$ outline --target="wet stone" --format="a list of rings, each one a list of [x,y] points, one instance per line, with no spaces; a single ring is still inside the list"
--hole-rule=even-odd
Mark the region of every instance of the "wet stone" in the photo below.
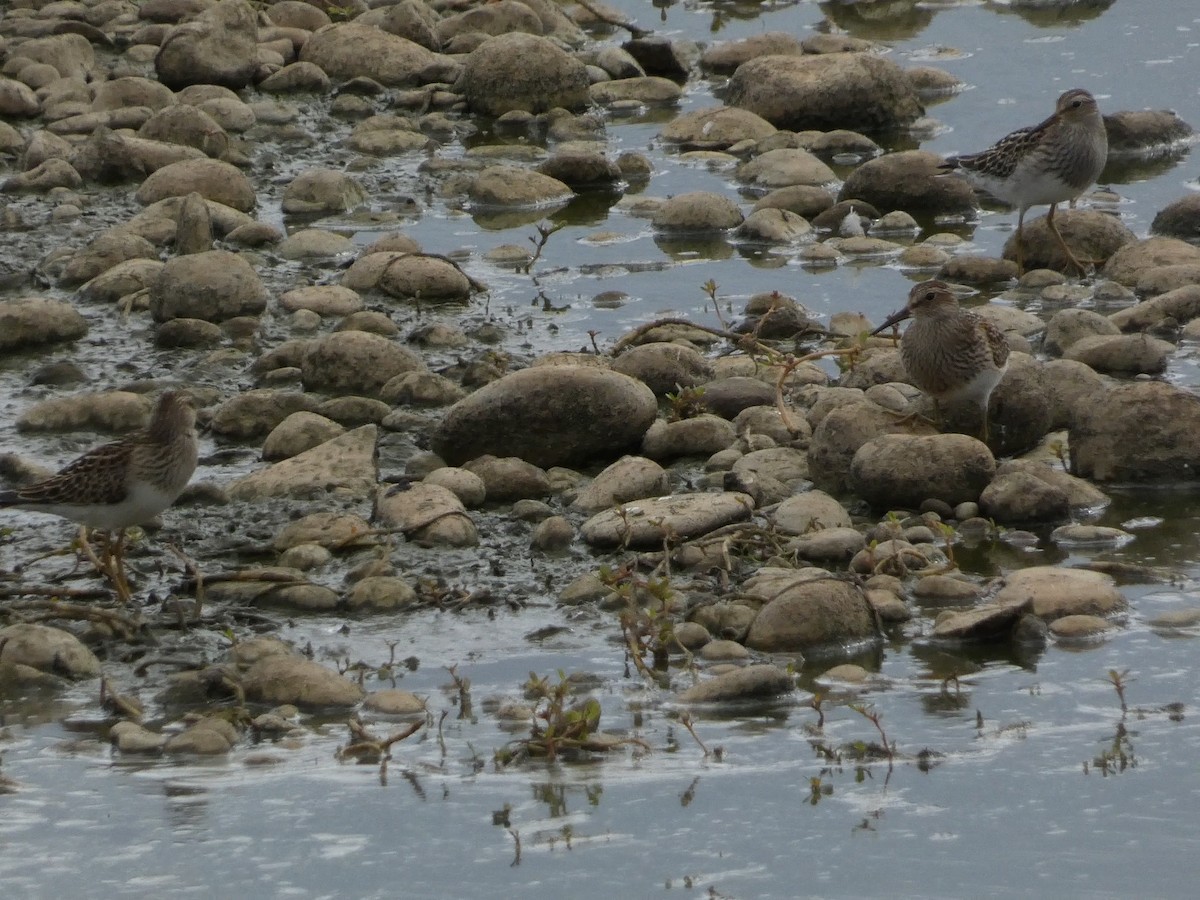
[[[684,690],[679,696],[679,701],[687,703],[726,702],[744,700],[758,700],[772,698],[795,691],[794,679],[783,669],[772,665],[760,664],[734,670],[703,681]]]
[[[1051,634],[1060,640],[1082,639],[1098,637],[1108,632],[1115,630],[1116,626],[1106,619],[1091,615],[1067,615],[1059,618],[1050,623],[1049,628]]]
[[[333,670],[313,661],[294,656],[267,656],[254,663],[242,676],[247,699],[270,703],[290,703],[302,708],[323,707],[346,707],[356,705],[365,695],[362,689]]]
[[[27,666],[44,672],[76,679],[99,675],[101,670],[99,659],[79,639],[69,632],[56,628],[38,624],[20,623],[0,628],[0,646],[2,650],[2,661],[7,665],[18,665]]]
[[[704,534],[724,525],[748,519],[752,511],[751,499],[740,493],[713,493],[640,500],[617,509],[601,512],[586,521],[581,528],[581,535],[588,544],[598,547],[628,546],[633,548],[658,547],[669,533],[673,539],[685,539]]]
[[[1032,613],[1049,621],[1072,614],[1105,615],[1125,607],[1125,599],[1117,589],[1111,577],[1098,572],[1042,566],[1035,566],[1013,572],[1005,577],[1005,584],[996,596],[996,602],[1000,604],[1018,603],[1031,604],[1029,608]]]
[[[393,688],[375,691],[367,695],[363,703],[364,709],[381,714],[401,716],[406,715],[424,715],[426,711],[426,703],[418,696],[408,691]]]
[[[712,662],[723,661],[735,661],[749,658],[750,652],[741,644],[735,641],[724,639],[716,639],[706,643],[699,649],[698,654],[701,659]]]

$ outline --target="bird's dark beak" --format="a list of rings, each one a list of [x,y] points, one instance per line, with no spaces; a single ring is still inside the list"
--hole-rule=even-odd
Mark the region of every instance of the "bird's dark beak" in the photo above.
[[[883,323],[869,334],[876,335],[885,330],[893,327],[899,323],[911,317],[910,311],[906,307],[887,317]]]

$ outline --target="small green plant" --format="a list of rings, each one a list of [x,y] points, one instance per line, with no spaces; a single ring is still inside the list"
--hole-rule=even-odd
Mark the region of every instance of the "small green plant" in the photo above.
[[[563,752],[602,748],[589,739],[598,727],[601,713],[600,703],[592,697],[570,704],[574,690],[572,683],[565,673],[559,670],[557,683],[531,672],[529,679],[523,686],[526,696],[536,700],[530,736],[510,743],[495,755],[503,766],[526,756],[540,757],[555,761]]]
[[[874,725],[880,737],[882,752],[887,756],[890,772],[894,759],[894,748],[889,741],[881,721],[881,714],[873,708],[861,703],[848,704],[850,709],[864,717]],[[870,751],[874,749],[868,745],[863,749]]]
[[[677,383],[675,392],[667,392],[666,397],[669,407],[667,419],[671,422],[679,421],[696,417],[708,411],[704,398],[705,390],[702,386],[680,387]]]

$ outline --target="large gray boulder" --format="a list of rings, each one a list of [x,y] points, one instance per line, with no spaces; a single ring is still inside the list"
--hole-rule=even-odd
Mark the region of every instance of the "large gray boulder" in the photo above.
[[[586,66],[546,38],[524,33],[510,33],[489,39],[472,51],[465,61],[460,84],[472,112],[493,116],[516,110],[538,113],[557,107],[578,110],[589,104],[589,79]]]
[[[257,67],[257,24],[255,12],[245,0],[223,0],[189,21],[175,27],[165,36],[155,57],[155,70],[161,83],[175,90],[194,84],[216,84],[236,90],[247,86]]]
[[[1076,411],[1069,433],[1070,458],[1073,474],[1098,481],[1167,481],[1195,479],[1200,470],[1200,398],[1178,387],[1160,382],[1125,384],[1110,390],[1100,400]]]
[[[752,59],[740,65],[730,81],[726,103],[750,110],[777,127],[796,131],[845,129],[874,132],[899,128],[914,122],[924,111],[904,70],[889,60],[868,54],[847,53],[822,55],[771,55]]]
[[[641,382],[619,373],[578,366],[541,366],[514,372],[483,387],[453,406],[433,436],[433,449],[450,464],[459,464],[484,454],[516,456],[543,467],[606,459],[637,446],[655,418],[657,407],[653,392]]]

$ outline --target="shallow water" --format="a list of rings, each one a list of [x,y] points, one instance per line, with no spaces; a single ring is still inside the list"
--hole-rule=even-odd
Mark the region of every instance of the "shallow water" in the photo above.
[[[1146,623],[1158,613],[1197,604],[1200,550],[1193,492],[1130,488],[1097,518],[1102,525],[1160,516],[1121,550],[1070,555],[1048,546],[963,555],[972,571],[1045,563],[1083,564],[1089,557],[1164,568],[1175,582],[1122,584],[1131,607],[1107,640],[1035,651],[937,647],[929,641],[933,608],[858,661],[881,676],[862,699],[876,710],[899,754],[890,773],[886,761],[829,763],[813,746],[876,740],[874,725],[831,695],[823,735],[804,692],[787,701],[739,710],[693,711],[698,736],[722,756],[707,758],[681,725],[669,696],[627,675],[614,614],[556,608],[553,598],[573,574],[599,565],[585,553],[558,562],[525,559],[525,532],[491,525],[474,555],[433,554],[405,546],[397,559],[406,570],[440,572],[471,587],[485,585],[522,606],[358,618],[280,615],[282,637],[316,647],[318,660],[383,660],[417,656],[396,685],[427,696],[435,722],[445,710],[443,751],[435,726],[396,746],[384,784],[378,766],[339,764],[333,753],[348,737],[342,721],[322,721],[300,743],[241,744],[228,759],[200,763],[120,758],[103,742],[95,685],[0,704],[0,772],[20,786],[0,799],[0,888],[6,896],[197,895],[527,897],[654,895],[753,897],[1190,896],[1198,832],[1196,634],[1160,633]],[[963,77],[972,89],[928,109],[946,128],[920,146],[945,153],[981,149],[1012,128],[1041,120],[1067,86],[1089,87],[1105,110],[1172,107],[1200,126],[1196,97],[1197,13],[1178,3],[1047,3],[1028,13],[1003,3],[646,4],[620,0],[615,5],[663,33],[717,41],[777,29],[806,35],[827,15],[852,34],[890,43],[894,58],[933,62]],[[716,242],[696,248],[661,242],[641,220],[593,200],[570,207],[543,260],[543,286],[564,312],[542,312],[528,277],[489,267],[481,253],[501,243],[526,244],[532,225],[492,231],[494,220],[446,209],[439,201],[405,229],[432,252],[471,251],[465,265],[493,289],[471,314],[512,326],[514,355],[584,346],[593,328],[602,347],[631,325],[676,312],[712,322],[700,285],[712,278],[734,311],[754,292],[779,288],[821,315],[857,309],[877,318],[902,302],[909,280],[893,267],[872,262],[813,272],[787,252]],[[483,706],[490,698],[517,699],[528,674],[561,670],[599,675],[604,729],[645,740],[650,752],[627,749],[590,763],[494,767],[491,754],[512,737]],[[100,384],[173,374],[223,388],[248,386],[247,358],[223,366],[188,354],[148,352],[144,325],[118,326],[111,310],[87,309],[93,336],[71,351]],[[683,162],[656,144],[665,112],[611,121],[609,149],[647,151],[656,166],[647,194],[711,189],[738,195],[730,174]],[[1143,235],[1157,209],[1196,186],[1194,163],[1185,153],[1171,161],[1109,167],[1124,222]],[[32,439],[14,432],[15,414],[46,392],[26,387],[33,360],[0,361],[0,445],[42,457],[67,458],[93,438]],[[3,566],[64,540],[63,523],[20,516],[21,546],[0,545]],[[981,251],[995,254],[1015,225],[1015,214],[995,211],[967,230]],[[216,459],[211,439],[201,477],[221,481],[253,465],[253,452]],[[372,184],[416,185],[416,162],[392,160],[362,177]],[[121,688],[152,697],[160,669],[141,679],[116,666]],[[449,667],[471,680],[472,715],[461,719]],[[683,110],[712,105],[713,82],[689,83]],[[595,309],[589,298],[603,290],[624,290],[633,298],[617,310]],[[1170,377],[1195,385],[1194,347],[1174,360]],[[184,529],[223,528],[233,512],[206,509]],[[311,147],[284,158],[281,168],[309,166],[329,151]],[[246,528],[271,535],[274,511],[249,511]],[[1117,741],[1125,768],[1105,774],[1095,764]],[[391,310],[402,326],[457,312]],[[1108,672],[1128,670],[1124,717]],[[297,265],[272,277],[288,288],[310,276]],[[800,668],[805,688],[831,661],[811,660]],[[597,230],[620,232],[623,240],[598,246],[585,238]],[[505,805],[521,851],[507,828],[492,819]],[[280,219],[268,188],[264,218]],[[924,767],[915,758],[925,748],[940,754]],[[492,577],[487,562],[499,560],[507,574]],[[545,626],[567,626],[549,637],[533,636]]]

